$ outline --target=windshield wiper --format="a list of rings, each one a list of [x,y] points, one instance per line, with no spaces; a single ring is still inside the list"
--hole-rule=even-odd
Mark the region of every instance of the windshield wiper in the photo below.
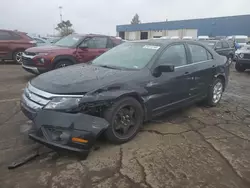
[[[122,69],[122,68],[108,65],[97,65],[104,68],[115,69]]]

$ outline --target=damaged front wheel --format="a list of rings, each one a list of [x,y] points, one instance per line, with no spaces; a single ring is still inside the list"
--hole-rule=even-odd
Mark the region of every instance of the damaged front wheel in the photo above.
[[[104,112],[104,117],[110,124],[109,128],[105,131],[105,137],[110,141],[115,144],[121,144],[126,142],[132,139],[138,132],[143,122],[143,109],[140,103],[135,99],[131,97],[127,97],[120,100],[115,103],[109,108]]]

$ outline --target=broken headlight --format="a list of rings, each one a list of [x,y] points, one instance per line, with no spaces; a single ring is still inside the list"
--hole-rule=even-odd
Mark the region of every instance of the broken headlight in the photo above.
[[[79,101],[80,103],[81,98],[77,98],[61,97],[56,97],[58,98],[53,98],[44,108],[44,109],[48,109],[63,110],[74,109],[78,107],[79,105]]]

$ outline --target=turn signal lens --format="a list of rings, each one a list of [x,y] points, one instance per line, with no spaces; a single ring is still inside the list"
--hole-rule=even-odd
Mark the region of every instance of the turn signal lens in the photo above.
[[[88,140],[82,139],[83,138],[72,137],[72,142],[84,143],[88,143]]]

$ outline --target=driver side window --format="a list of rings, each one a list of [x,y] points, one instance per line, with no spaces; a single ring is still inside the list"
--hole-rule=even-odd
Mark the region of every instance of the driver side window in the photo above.
[[[158,61],[160,65],[173,65],[177,67],[180,66],[185,65],[187,64],[186,53],[185,48],[183,44],[177,44],[179,45],[175,45],[171,46],[168,48],[166,50],[161,56]]]
[[[88,48],[92,49],[107,48],[107,37],[93,37],[88,39],[87,39],[81,44],[83,45],[87,45]]]

